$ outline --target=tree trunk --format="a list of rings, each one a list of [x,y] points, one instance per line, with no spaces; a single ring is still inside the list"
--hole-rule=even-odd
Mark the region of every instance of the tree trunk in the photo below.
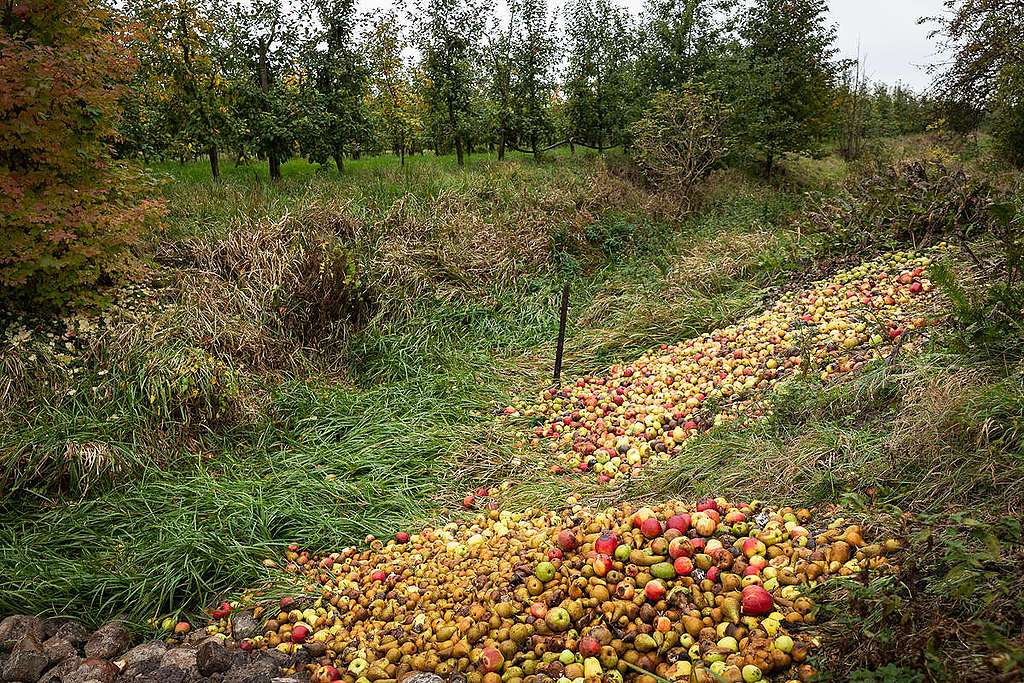
[[[503,161],[505,157],[506,134],[503,126],[501,133],[499,137],[497,151],[497,156],[499,161]]]
[[[220,178],[219,161],[218,149],[216,144],[211,144],[208,151],[210,164],[211,166],[212,177],[216,180]]]
[[[765,178],[771,178],[772,170],[773,168],[774,156],[773,152],[769,152],[766,156],[765,161]]]
[[[464,153],[463,148],[462,139],[460,135],[456,134],[454,138],[455,145],[456,149],[457,161],[459,166],[464,166]]]
[[[570,150],[570,154],[574,156],[575,154],[575,148],[574,143],[572,137],[568,137],[568,142]]]
[[[539,154],[537,146],[537,139],[536,132],[532,132],[530,140],[531,142],[531,149],[535,160],[539,160]],[[570,143],[571,146],[571,140]]]
[[[339,173],[344,173],[344,160],[342,152],[336,152],[333,156],[337,166]]]
[[[267,56],[269,48],[269,42],[261,40],[260,44],[259,57],[260,82],[262,91],[265,95],[269,93],[269,66]],[[269,174],[271,180],[277,180],[281,179],[280,161],[274,153],[268,153],[269,163]]]

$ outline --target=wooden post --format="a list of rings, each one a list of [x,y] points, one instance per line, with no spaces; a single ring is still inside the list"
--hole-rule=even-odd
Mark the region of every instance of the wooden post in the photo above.
[[[556,353],[554,372],[554,379],[557,383],[560,379],[566,327],[570,285],[566,282],[563,288],[561,301],[559,331],[558,335]]]

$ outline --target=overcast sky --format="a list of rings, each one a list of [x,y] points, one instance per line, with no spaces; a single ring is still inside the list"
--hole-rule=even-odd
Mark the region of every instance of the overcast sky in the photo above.
[[[844,56],[856,57],[858,41],[869,78],[892,84],[899,80],[917,90],[923,90],[929,85],[929,79],[923,68],[935,58],[935,44],[927,38],[929,25],[917,26],[917,19],[922,16],[933,16],[941,13],[942,0],[829,0],[832,20],[838,24],[839,34],[838,46]]]
[[[944,0],[829,0],[831,20],[837,25],[839,31],[838,46],[843,57],[856,57],[859,41],[862,61],[866,65],[868,78],[892,85],[899,81],[918,91],[926,89],[930,81],[923,68],[935,57],[935,45],[926,37],[930,27],[916,24],[919,17],[940,14]],[[364,10],[405,5],[405,0],[358,0],[359,7]],[[644,0],[616,0],[638,15],[644,4]],[[548,0],[549,7],[560,7],[565,0]],[[505,0],[490,0],[500,7],[505,7]]]

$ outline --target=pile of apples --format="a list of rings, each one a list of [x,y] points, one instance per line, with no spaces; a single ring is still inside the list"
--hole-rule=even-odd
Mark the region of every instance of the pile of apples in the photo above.
[[[319,556],[290,545],[285,576],[299,598],[286,597],[261,613],[262,627],[251,639],[232,641],[230,618],[212,623],[207,631],[246,651],[275,649],[292,655],[316,682],[391,683],[421,671],[468,683],[534,683],[549,679],[566,683],[592,681],[656,683],[657,679],[741,683],[778,675],[779,680],[805,680],[814,674],[806,659],[816,640],[798,626],[817,621],[813,590],[831,577],[892,570],[891,555],[901,547],[896,539],[866,542],[861,528],[833,509],[815,527],[809,510],[707,498],[688,504],[675,501],[638,509],[629,504],[598,511],[575,504],[556,511],[482,511],[473,518],[414,532],[401,532],[387,543],[369,536],[367,546]]]
[[[646,463],[671,458],[696,434],[726,422],[766,415],[765,393],[799,373],[830,380],[845,377],[891,350],[896,343],[909,350],[916,342],[910,332],[928,325],[921,313],[933,290],[926,273],[933,257],[909,252],[898,252],[842,272],[829,280],[815,282],[802,291],[783,295],[769,310],[736,324],[675,345],[664,345],[629,364],[612,366],[606,375],[581,377],[569,383],[542,390],[535,404],[508,406],[503,412],[510,416],[544,416],[544,423],[534,428],[533,445],[547,443],[554,454],[553,472],[575,471],[593,474],[602,482],[637,473]]]

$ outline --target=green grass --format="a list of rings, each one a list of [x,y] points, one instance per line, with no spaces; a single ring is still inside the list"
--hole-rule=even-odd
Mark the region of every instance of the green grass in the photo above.
[[[202,165],[160,167],[171,212],[168,229],[151,240],[158,300],[179,304],[125,330],[105,330],[94,348],[66,368],[43,353],[22,373],[51,377],[49,389],[28,381],[25,400],[8,409],[0,439],[7,493],[0,507],[0,570],[9,586],[0,596],[0,611],[69,614],[94,624],[122,610],[137,620],[178,611],[191,615],[233,589],[259,584],[263,558],[276,558],[291,541],[316,549],[336,548],[448,513],[468,488],[503,480],[515,435],[497,429],[488,413],[551,379],[561,282],[572,278],[566,374],[601,368],[615,356],[631,356],[650,344],[682,337],[757,310],[763,288],[780,281],[793,256],[784,239],[767,251],[748,249],[697,293],[672,298],[685,283],[672,264],[716,241],[722,231],[770,230],[800,196],[733,177],[734,192],[716,194],[700,214],[681,221],[649,206],[665,199],[613,176],[590,154],[536,162],[528,157],[503,165],[476,154],[462,171],[448,158],[412,157],[404,170],[388,157],[349,163],[343,176],[295,160],[284,165],[284,181],[272,185],[260,176],[265,167],[224,168],[224,180],[214,183]],[[288,215],[299,235],[341,219],[357,226],[343,238],[376,290],[378,312],[362,328],[337,330],[310,346],[295,338],[284,320],[243,307],[264,288],[267,269],[290,267],[287,254],[272,262],[245,251],[247,236]],[[209,253],[241,274],[191,276],[192,268],[206,269]],[[494,243],[480,243],[462,223],[488,230]],[[519,249],[524,223],[533,225],[531,249]],[[256,364],[283,349],[288,361]]]
[[[684,213],[671,198],[628,180],[616,161],[560,152],[539,162],[515,153],[505,165],[481,153],[460,170],[451,157],[375,158],[346,163],[345,174],[292,160],[279,184],[267,181],[265,166],[223,167],[224,179],[214,182],[203,164],[158,166],[171,214],[167,229],[146,239],[153,280],[132,298],[141,314],[117,313],[70,363],[59,360],[60,347],[44,340],[0,360],[9,381],[0,384],[0,613],[67,614],[94,624],[125,610],[137,621],[170,613],[195,617],[215,600],[266,581],[262,559],[279,559],[286,543],[330,550],[456,513],[465,490],[511,478],[524,484],[507,493],[508,506],[564,501],[566,482],[549,478],[538,461],[511,466],[526,424],[494,420],[491,414],[551,383],[561,285],[572,284],[563,376],[593,373],[659,344],[683,340],[761,310],[775,288],[829,271],[806,236],[791,228],[790,217],[805,209],[805,191],[826,192],[848,172],[838,161],[792,160],[789,174],[769,185],[732,170],[715,174],[696,212]],[[1024,389],[1018,367],[952,346],[944,328],[921,356],[875,366],[852,383],[831,388],[806,380],[774,400],[774,416],[742,428],[715,429],[691,442],[685,454],[622,489],[578,488],[593,503],[717,494],[812,506],[841,503],[914,545],[897,578],[834,594],[821,664],[838,678],[889,664],[897,677],[922,666],[912,658],[936,644],[921,641],[909,652],[899,642],[954,631],[958,640],[930,658],[934,676],[978,673],[992,652],[1024,653],[1013,633],[1024,611],[1013,589],[1020,580],[1019,535],[1007,521],[1024,509]],[[369,305],[358,325],[337,319],[312,332],[300,330],[288,306],[311,306],[320,287],[355,288],[349,281],[317,280],[319,242],[346,254]],[[990,558],[991,534],[1004,552]]]

